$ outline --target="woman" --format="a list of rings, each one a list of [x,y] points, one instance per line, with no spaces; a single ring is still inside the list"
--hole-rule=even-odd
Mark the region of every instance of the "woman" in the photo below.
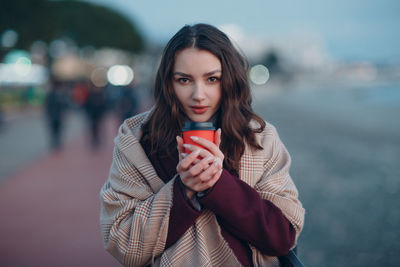
[[[252,111],[250,91],[246,74],[247,64],[224,33],[212,26],[204,24],[183,27],[167,44],[156,76],[154,96],[155,104],[152,110],[126,120],[120,128],[115,141],[114,155],[109,177],[101,191],[101,222],[106,249],[126,266],[279,266],[277,256],[284,255],[294,246],[303,226],[304,210],[298,199],[297,190],[289,175],[290,157],[273,126],[265,122]],[[199,137],[192,140],[205,148],[200,150],[197,146],[184,144],[180,135],[184,122],[201,122],[211,121],[219,128],[215,133],[215,144]],[[191,153],[183,153],[185,149]]]

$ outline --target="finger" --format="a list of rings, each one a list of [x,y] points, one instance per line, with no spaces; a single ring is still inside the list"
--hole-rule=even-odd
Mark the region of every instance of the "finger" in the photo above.
[[[202,183],[206,182],[213,178],[216,173],[220,171],[220,167],[218,165],[214,164],[212,164],[205,170],[200,174],[198,176]]]
[[[203,191],[213,187],[220,178],[221,177],[222,169],[218,171],[211,177],[211,178],[199,184],[194,185],[194,186],[196,189],[196,191]]]
[[[208,150],[201,148],[195,145],[186,144],[182,144],[184,145],[182,146],[190,151],[193,151],[200,150],[199,156],[202,158],[205,158],[211,155],[212,155]]]
[[[192,163],[192,165],[194,165],[200,162],[202,160],[197,157]],[[185,153],[181,153],[180,156],[180,160],[185,158],[189,155]]]
[[[177,142],[177,146],[178,154],[180,155],[182,155],[180,154],[184,152],[183,143],[184,143],[182,138],[179,136],[176,137]],[[180,159],[182,159],[181,157]]]
[[[214,156],[214,160],[212,164],[215,166],[218,166],[219,169],[223,168],[223,160],[217,156]]]
[[[221,158],[215,157],[215,160],[213,164],[216,166],[218,166],[219,169],[222,169],[223,167],[223,160],[219,159]]]
[[[213,164],[214,160],[214,156],[210,156],[208,157],[203,159],[189,169],[188,172],[192,177],[195,177],[204,172],[204,170],[208,169],[211,164]]]
[[[199,163],[201,160],[198,158],[196,158],[192,164],[194,165]]]
[[[189,168],[199,155],[200,153],[200,149],[198,149],[193,152],[192,152],[184,158],[179,162],[178,167],[180,167],[180,170],[187,170]],[[179,170],[178,171],[179,173]]]
[[[220,170],[216,172],[210,180],[206,182],[205,183],[208,188],[213,187],[215,184],[219,179],[222,173],[223,169],[220,169]]]
[[[186,187],[190,188],[195,191],[200,191],[204,190],[202,185],[202,181],[196,177],[191,176],[188,171],[182,173],[184,174],[180,177],[182,182]]]
[[[218,146],[212,142],[203,138],[195,136],[191,136],[190,138],[195,142],[202,146],[208,150],[214,155],[219,157],[223,156],[223,153],[220,151]]]
[[[216,146],[219,147],[220,147],[221,139],[221,128],[219,128],[215,133],[214,137]]]

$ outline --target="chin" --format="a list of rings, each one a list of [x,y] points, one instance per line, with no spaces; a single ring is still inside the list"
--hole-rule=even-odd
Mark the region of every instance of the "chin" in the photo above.
[[[211,116],[207,115],[193,115],[189,117],[193,122],[206,122],[210,120]]]

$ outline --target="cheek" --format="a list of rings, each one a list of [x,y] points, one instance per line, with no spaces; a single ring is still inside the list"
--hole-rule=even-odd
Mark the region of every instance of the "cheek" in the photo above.
[[[222,94],[222,90],[223,89],[219,88],[213,92],[213,96],[212,96],[215,101],[215,104],[219,105],[221,101]]]
[[[182,105],[186,102],[189,96],[187,90],[183,90],[185,89],[178,86],[174,86],[174,92],[176,97],[181,104]]]

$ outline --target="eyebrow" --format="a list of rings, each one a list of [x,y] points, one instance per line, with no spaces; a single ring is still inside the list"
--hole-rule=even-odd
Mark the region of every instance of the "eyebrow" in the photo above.
[[[216,70],[214,70],[203,74],[203,78],[204,77],[212,75],[219,73],[222,73],[222,71],[218,69]],[[192,75],[181,72],[177,71],[179,72],[175,72],[174,71],[173,76],[177,75],[185,77],[192,77]]]

